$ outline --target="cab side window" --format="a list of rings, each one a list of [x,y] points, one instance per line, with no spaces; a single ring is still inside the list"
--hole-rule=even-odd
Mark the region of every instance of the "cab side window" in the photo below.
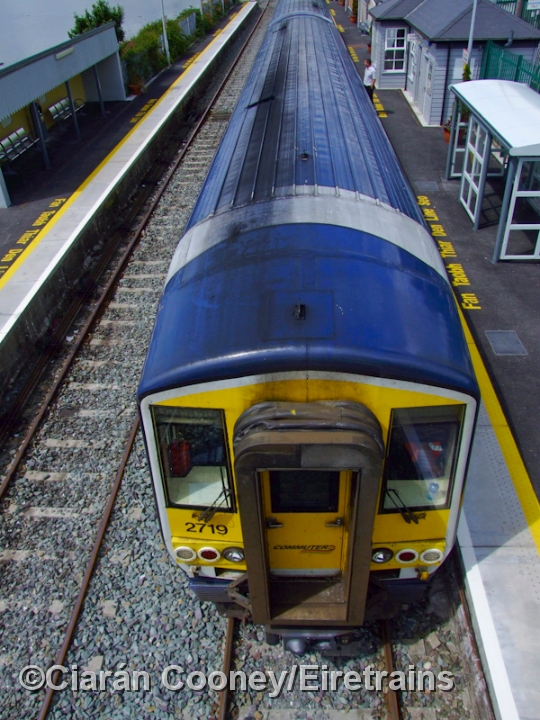
[[[230,475],[226,449],[224,416],[221,410],[216,410],[158,406],[153,406],[152,410],[155,424],[163,479],[169,506],[190,507],[202,509],[217,506],[220,511],[232,511],[232,495],[230,491]]]
[[[455,406],[401,409],[393,411],[391,421],[385,470],[381,512],[398,512],[400,506],[412,509],[441,509],[449,507],[464,410],[464,406]]]

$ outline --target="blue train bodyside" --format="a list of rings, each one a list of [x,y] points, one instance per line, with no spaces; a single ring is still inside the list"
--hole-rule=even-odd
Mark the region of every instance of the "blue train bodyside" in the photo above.
[[[278,9],[178,249],[163,295],[138,396],[200,382],[291,370],[344,372],[430,384],[479,395],[453,296],[441,262],[412,193],[339,34],[324,8],[302,0],[283,0]],[[307,307],[306,320],[299,322],[292,317],[295,304]],[[416,246],[410,238],[412,225],[426,236]],[[306,207],[317,209],[306,220]]]

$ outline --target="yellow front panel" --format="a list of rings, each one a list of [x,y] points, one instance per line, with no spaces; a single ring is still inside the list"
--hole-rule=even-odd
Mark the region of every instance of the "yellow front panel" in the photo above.
[[[311,379],[302,380],[292,379],[196,393],[162,401],[156,404],[196,408],[223,409],[225,414],[229,456],[234,459],[232,443],[234,426],[239,416],[254,404],[265,401],[312,402],[317,401],[349,400],[362,403],[376,415],[381,426],[383,439],[387,442],[392,409],[459,404],[459,401],[422,392],[343,381]],[[405,541],[420,542],[445,537],[449,511],[435,509],[427,511],[426,518],[417,523],[407,523],[398,513],[376,514],[373,535],[373,545]],[[200,528],[195,517],[198,513],[191,510],[167,509],[173,536],[186,543],[204,538],[221,542],[225,539],[233,544],[242,544],[240,521],[236,513],[216,513],[211,522]],[[326,533],[321,534],[317,530],[317,545],[335,544]],[[220,536],[209,525],[224,525],[227,530],[226,537]],[[312,556],[306,559],[314,567],[328,560]],[[372,565],[372,569],[382,569],[391,567]],[[296,544],[296,540],[287,540],[287,544]],[[297,544],[306,544],[299,538]],[[292,561],[283,559],[283,563]]]
[[[224,541],[230,544],[238,544],[242,539],[242,535],[238,513],[218,512],[207,522],[202,522],[197,518],[202,512],[198,510],[173,508],[168,508],[167,512],[172,536],[188,538],[192,540],[217,541]]]

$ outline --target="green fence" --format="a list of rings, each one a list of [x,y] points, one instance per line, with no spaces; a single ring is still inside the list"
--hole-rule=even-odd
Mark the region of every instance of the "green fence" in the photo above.
[[[521,56],[508,51],[489,40],[484,50],[480,78],[483,79],[501,79],[514,81],[527,84],[536,91],[540,93],[540,66],[532,63]]]
[[[528,10],[528,0],[523,1],[521,13],[521,18],[536,27],[540,29],[540,10]],[[496,4],[510,13],[515,14],[518,6],[517,0],[497,0]]]

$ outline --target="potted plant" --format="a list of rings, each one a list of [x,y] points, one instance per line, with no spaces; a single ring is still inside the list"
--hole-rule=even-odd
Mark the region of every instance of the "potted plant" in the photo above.
[[[452,125],[452,118],[450,118],[442,125],[443,129],[445,141],[448,145],[450,141],[450,140]]]
[[[350,18],[351,23],[357,24],[358,3],[358,0],[353,0]]]

